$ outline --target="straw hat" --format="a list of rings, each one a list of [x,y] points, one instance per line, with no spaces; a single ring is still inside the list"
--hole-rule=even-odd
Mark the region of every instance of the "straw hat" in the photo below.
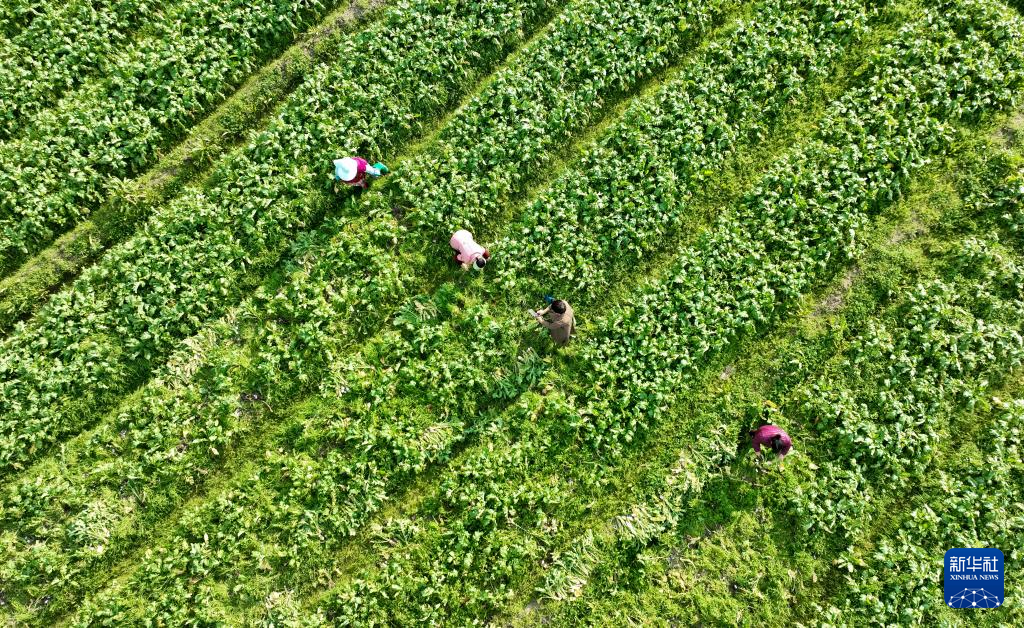
[[[358,171],[358,163],[353,157],[346,157],[340,159],[332,160],[335,167],[335,177],[343,181],[352,181],[356,178]]]

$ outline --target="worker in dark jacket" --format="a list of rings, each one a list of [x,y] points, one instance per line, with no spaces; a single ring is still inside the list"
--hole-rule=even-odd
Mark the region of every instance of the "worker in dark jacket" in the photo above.
[[[553,300],[548,307],[536,312],[530,311],[531,315],[544,327],[549,330],[552,339],[556,345],[565,346],[575,331],[575,322],[573,308],[565,300]]]
[[[792,448],[792,442],[790,436],[782,429],[774,425],[769,424],[750,431],[753,449],[760,456],[762,451],[762,446],[770,447],[780,462],[780,466],[785,456],[789,454]]]

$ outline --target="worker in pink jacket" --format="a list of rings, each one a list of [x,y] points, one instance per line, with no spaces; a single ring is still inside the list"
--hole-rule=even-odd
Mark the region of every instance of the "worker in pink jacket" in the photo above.
[[[780,463],[792,449],[792,442],[790,436],[782,429],[774,425],[769,424],[750,431],[754,451],[760,456],[762,446],[768,446],[776,455]]]
[[[486,265],[490,257],[489,251],[475,241],[472,235],[469,231],[463,229],[455,232],[450,240],[450,246],[457,252],[454,256],[454,261],[460,264],[464,270],[468,270],[472,268],[476,270],[482,270]]]

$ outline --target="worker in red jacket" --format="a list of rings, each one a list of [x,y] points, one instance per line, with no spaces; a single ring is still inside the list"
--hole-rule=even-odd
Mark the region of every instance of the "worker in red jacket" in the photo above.
[[[387,174],[390,170],[383,164],[378,162],[371,166],[368,161],[360,157],[346,157],[332,161],[335,167],[335,186],[339,182],[364,189],[369,187],[370,180]]]
[[[762,446],[770,447],[777,457],[780,463],[792,449],[792,442],[790,436],[782,429],[774,425],[769,424],[750,431],[754,451],[759,455],[762,453]]]

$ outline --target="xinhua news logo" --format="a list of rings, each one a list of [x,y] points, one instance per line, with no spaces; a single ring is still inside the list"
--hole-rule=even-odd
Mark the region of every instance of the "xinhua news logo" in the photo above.
[[[999,608],[1004,602],[1004,568],[1003,553],[997,549],[954,548],[947,551],[944,560],[944,590],[945,602],[949,607],[958,609]]]

